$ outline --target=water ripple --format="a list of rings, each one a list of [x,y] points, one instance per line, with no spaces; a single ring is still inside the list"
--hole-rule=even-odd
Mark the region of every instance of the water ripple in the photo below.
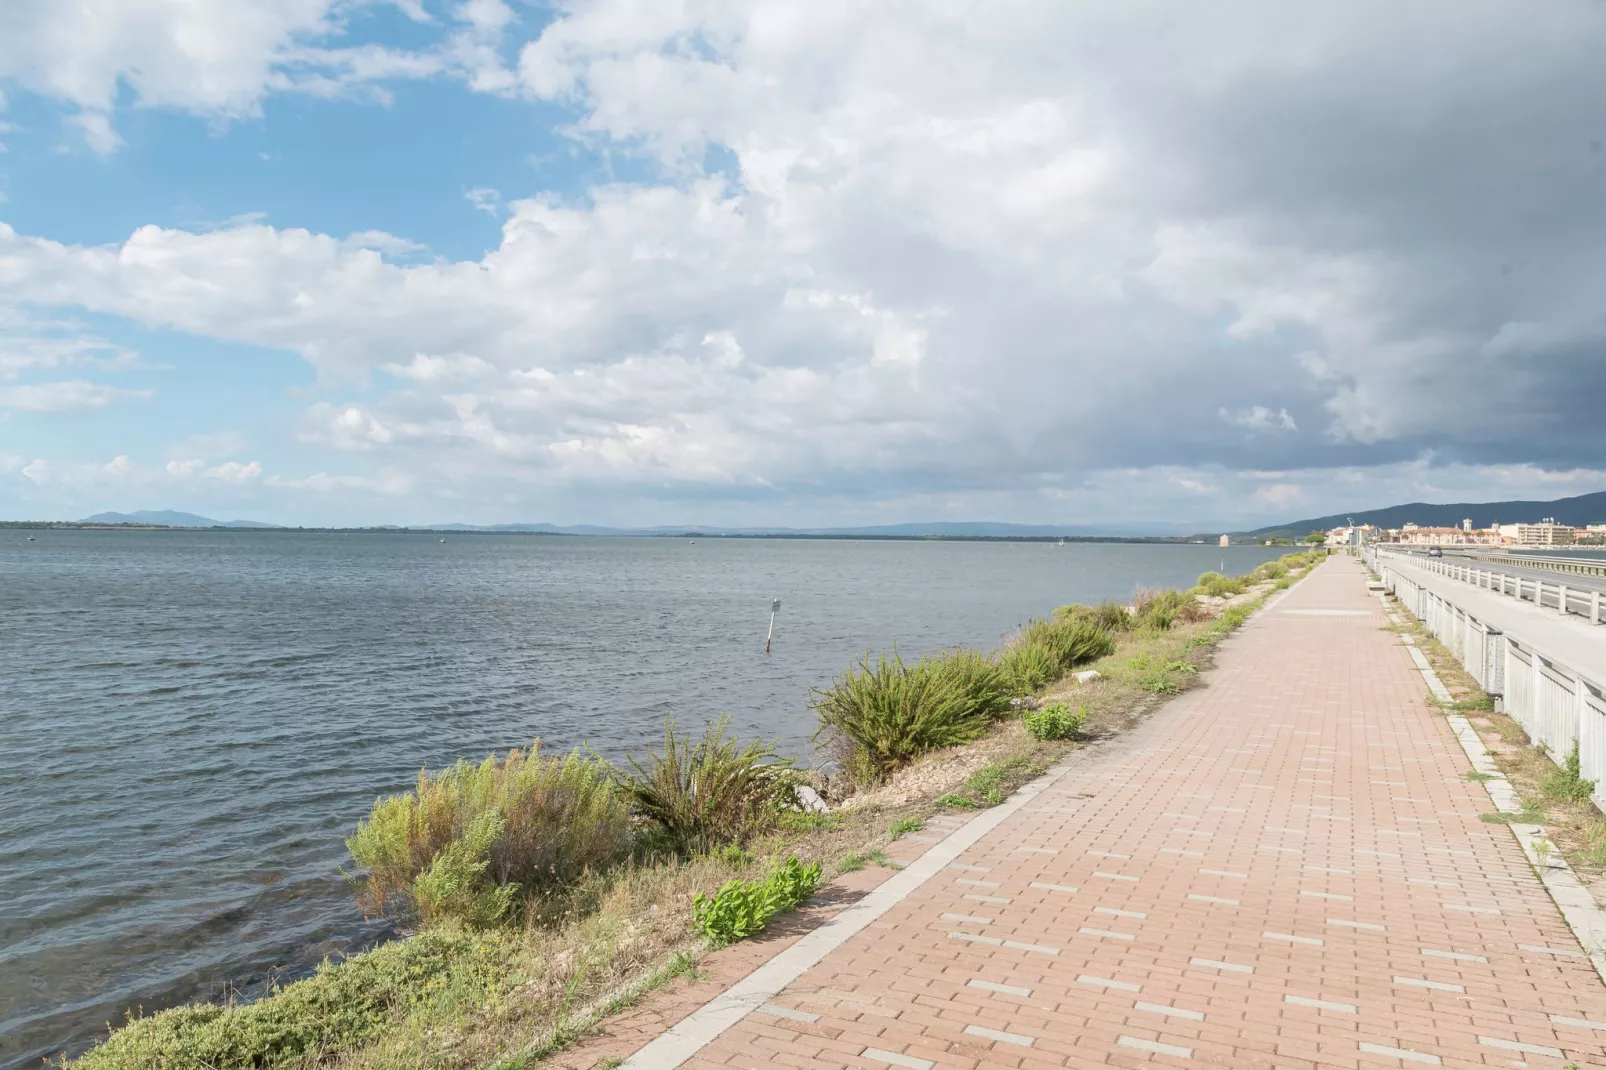
[[[0,533],[0,912],[0,1069],[34,1065],[46,1053],[81,1050],[133,1006],[149,1012],[185,1000],[247,994],[392,934],[357,914],[340,873],[344,838],[377,796],[407,789],[420,769],[540,740],[559,750],[586,743],[613,757],[657,738],[665,712],[692,728],[723,712],[740,734],[775,736],[790,753],[810,754],[807,695],[865,649],[897,644],[906,656],[960,643],[988,644],[1058,603],[1125,596],[1138,583],[1187,583],[1226,556],[1230,571],[1243,571],[1270,554],[1253,548],[1016,544],[634,540],[462,535],[444,546],[426,536],[216,532],[40,532],[34,545],[17,531]],[[773,655],[761,652],[771,597],[784,600]]]

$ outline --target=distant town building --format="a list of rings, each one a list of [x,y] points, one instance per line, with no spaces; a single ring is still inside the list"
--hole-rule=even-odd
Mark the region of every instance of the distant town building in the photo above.
[[[1330,547],[1359,546],[1365,540],[1377,540],[1381,530],[1371,525],[1361,525],[1353,527],[1342,526],[1331,529],[1326,532],[1326,545]]]
[[[1498,532],[1486,530],[1476,531],[1463,527],[1423,527],[1412,523],[1401,527],[1397,540],[1400,544],[1427,546],[1478,546],[1499,545],[1503,540]]]
[[[1473,529],[1473,522],[1469,517],[1462,520],[1462,530],[1470,533]]]
[[[1515,524],[1515,539],[1518,544],[1524,546],[1550,546],[1571,544],[1576,541],[1578,531],[1574,526],[1557,524],[1553,518],[1546,518],[1535,524]]]
[[[1224,547],[1229,546],[1230,542],[1229,535],[1223,533],[1219,538],[1219,546]]]

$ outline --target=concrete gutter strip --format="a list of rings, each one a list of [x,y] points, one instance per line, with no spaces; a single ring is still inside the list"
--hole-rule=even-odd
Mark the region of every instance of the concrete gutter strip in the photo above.
[[[1569,925],[1602,980],[1606,983],[1606,914],[1548,838],[1542,826],[1512,823],[1508,825],[1527,859]],[[1488,777],[1482,784],[1495,806],[1501,813],[1514,814],[1523,811],[1516,791],[1489,754],[1482,740],[1466,718],[1459,713],[1449,712],[1446,718],[1475,771]],[[1415,645],[1406,648],[1436,698],[1443,702],[1451,701],[1450,693]]]
[[[873,923],[931,879],[982,838],[1069,772],[1069,765],[1060,765],[1024,786],[1003,803],[977,814],[859,901],[807,935],[637,1051],[622,1066],[631,1070],[674,1070],[727,1030],[773,997],[857,933]]]

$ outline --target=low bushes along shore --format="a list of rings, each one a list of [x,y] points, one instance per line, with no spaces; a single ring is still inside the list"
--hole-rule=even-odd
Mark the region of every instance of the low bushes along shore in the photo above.
[[[198,1004],[135,1018],[70,1065],[81,1070],[241,1070],[271,1067],[521,1067],[558,1050],[659,983],[691,971],[706,951],[761,930],[774,915],[800,905],[826,878],[884,857],[880,848],[935,810],[992,806],[1055,760],[1080,735],[1116,732],[1155,700],[1188,687],[1216,641],[1245,621],[1256,605],[1240,596],[1286,586],[1324,555],[1293,553],[1237,578],[1206,572],[1192,591],[1143,591],[1127,605],[1069,606],[1029,623],[997,652],[953,650],[906,664],[898,654],[865,657],[811,697],[838,774],[828,780],[809,776],[762,741],[744,744],[728,736],[724,719],[695,739],[667,723],[662,747],[619,768],[588,752],[552,756],[535,747],[420,775],[413,791],[380,799],[347,842],[359,871],[352,884],[363,910],[392,917],[415,935],[324,965],[313,975],[248,1004]],[[830,813],[811,812],[800,791],[811,779],[843,804]],[[1099,671],[1096,683],[1075,688],[1066,674],[1085,666]]]

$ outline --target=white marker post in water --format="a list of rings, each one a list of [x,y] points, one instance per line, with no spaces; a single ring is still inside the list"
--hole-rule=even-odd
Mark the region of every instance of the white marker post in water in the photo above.
[[[766,654],[770,653],[772,639],[776,615],[780,608],[781,604],[779,599],[772,600],[772,613],[766,640],[765,650]]]

